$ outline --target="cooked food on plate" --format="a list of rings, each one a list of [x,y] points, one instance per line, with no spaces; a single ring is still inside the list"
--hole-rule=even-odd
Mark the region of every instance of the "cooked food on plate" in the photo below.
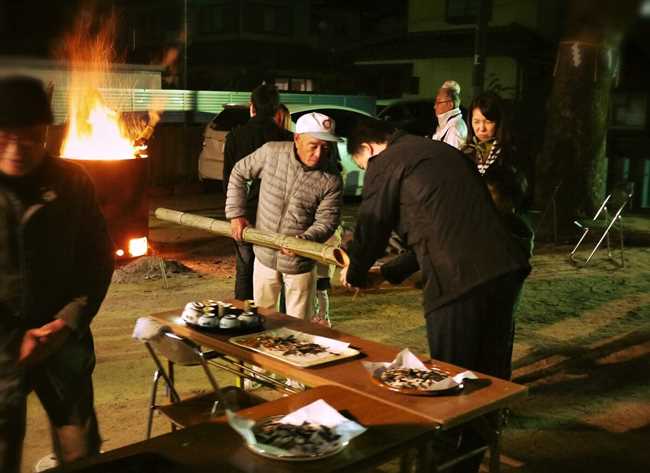
[[[334,430],[326,426],[306,422],[301,425],[296,425],[277,422],[267,422],[262,424],[255,428],[254,433],[258,442],[280,448],[287,451],[293,455],[314,455],[318,456],[326,454],[341,447],[340,435],[336,434]]]
[[[424,391],[435,389],[435,384],[447,378],[447,375],[434,369],[430,370],[424,369],[403,368],[389,369],[382,372],[379,379],[385,384],[390,387],[398,389],[412,389]]]

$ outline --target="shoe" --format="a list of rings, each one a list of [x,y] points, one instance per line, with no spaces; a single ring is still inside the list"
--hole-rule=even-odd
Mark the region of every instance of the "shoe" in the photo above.
[[[37,461],[33,468],[33,473],[39,473],[51,469],[58,467],[58,462],[54,453],[50,453]]]
[[[317,315],[317,316],[312,317],[311,322],[317,324],[325,326],[330,328],[332,327],[331,322],[328,318],[322,318],[322,317]]]

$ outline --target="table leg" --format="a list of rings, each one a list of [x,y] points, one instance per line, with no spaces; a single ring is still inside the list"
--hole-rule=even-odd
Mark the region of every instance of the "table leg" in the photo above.
[[[484,416],[476,420],[472,425],[485,441],[487,444],[490,456],[489,463],[489,473],[499,473],[500,469],[501,439],[502,429],[505,424],[507,415],[505,410],[499,410],[493,414]]]
[[[400,462],[399,473],[432,473],[437,471],[437,460],[432,441],[427,441],[416,449],[410,449],[400,457]]]

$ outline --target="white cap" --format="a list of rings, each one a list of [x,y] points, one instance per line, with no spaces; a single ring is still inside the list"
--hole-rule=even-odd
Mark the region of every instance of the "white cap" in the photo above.
[[[335,121],[331,118],[323,114],[315,112],[303,114],[297,121],[295,129],[295,134],[308,134],[318,139],[325,141],[342,141],[342,139],[334,135],[335,125]]]

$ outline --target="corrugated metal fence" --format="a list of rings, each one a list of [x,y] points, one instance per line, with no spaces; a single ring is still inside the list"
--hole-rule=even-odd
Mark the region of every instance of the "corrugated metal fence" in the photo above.
[[[248,103],[251,93],[243,92],[134,89],[100,89],[100,93],[108,106],[119,112],[145,112],[151,109],[164,110],[163,118],[149,143],[149,161],[150,181],[151,185],[164,186],[198,180],[198,157],[201,150],[203,130],[207,121],[215,114],[221,111],[224,105],[230,103]],[[375,98],[360,96],[293,94],[280,94],[282,103],[291,104],[336,105],[354,108],[373,114],[375,110]],[[67,110],[70,91],[64,88],[56,88],[52,98],[55,123],[51,130],[48,147],[56,155],[63,133],[63,125],[67,118]]]
[[[199,112],[216,113],[220,112],[225,104],[232,103],[248,103],[251,94],[247,92],[217,91],[163,90],[147,89],[100,89],[99,91],[108,106],[120,112],[131,112],[146,111],[152,109],[162,110],[166,112]],[[359,109],[371,114],[375,112],[375,97],[338,95],[283,93],[279,95],[282,103],[290,104],[336,105]],[[67,108],[69,101],[70,89],[64,88],[55,88],[52,101],[56,123],[63,123],[67,117]]]

